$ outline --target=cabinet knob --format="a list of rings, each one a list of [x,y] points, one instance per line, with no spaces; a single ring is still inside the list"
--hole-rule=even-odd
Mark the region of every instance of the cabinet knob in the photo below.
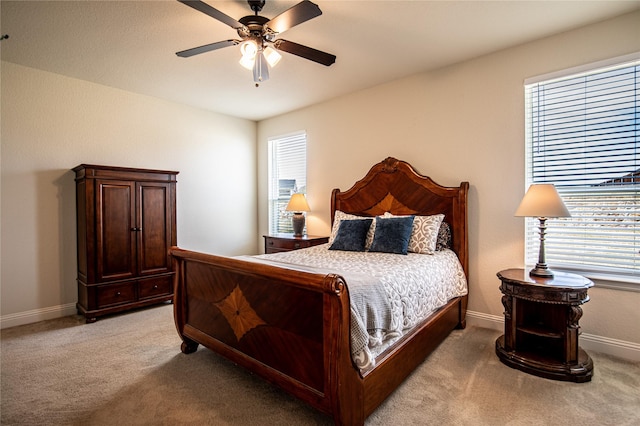
[[[119,290],[117,293],[116,291],[116,296],[120,296],[121,294],[121,293]]]
[[[295,249],[300,248],[300,243],[295,243],[295,248],[297,248]]]
[[[132,230],[131,231],[139,232],[142,231],[142,228],[138,227],[134,227],[130,229]]]

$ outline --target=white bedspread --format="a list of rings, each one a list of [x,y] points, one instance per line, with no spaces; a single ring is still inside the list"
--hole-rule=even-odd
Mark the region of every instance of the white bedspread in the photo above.
[[[376,357],[403,334],[453,298],[467,294],[467,282],[461,265],[453,250],[441,250],[432,255],[411,253],[404,255],[381,253],[328,250],[329,245],[325,244],[305,249],[257,256],[251,258],[293,265],[300,265],[316,269],[324,273],[330,272],[342,275],[345,279],[350,296],[351,314],[351,350],[354,361],[359,368],[363,369],[374,366]]]

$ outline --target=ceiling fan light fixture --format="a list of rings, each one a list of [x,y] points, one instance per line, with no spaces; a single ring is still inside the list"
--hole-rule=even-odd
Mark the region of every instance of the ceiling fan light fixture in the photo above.
[[[258,54],[258,47],[255,41],[251,40],[248,40],[240,44],[240,49],[242,56],[239,62],[243,67],[249,70],[253,70],[257,52]]]
[[[242,67],[246,68],[248,70],[253,70],[255,62],[255,57],[253,58],[242,56],[239,62],[240,63]]]
[[[272,68],[281,60],[282,56],[274,49],[269,46],[265,48],[263,53],[268,63]]]

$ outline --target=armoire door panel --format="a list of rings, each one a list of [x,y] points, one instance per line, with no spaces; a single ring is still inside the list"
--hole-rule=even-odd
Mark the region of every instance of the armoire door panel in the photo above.
[[[134,224],[135,217],[134,212],[134,195],[135,187],[132,182],[104,181],[96,181],[98,191],[97,204],[97,248],[98,252],[97,261],[98,275],[101,281],[130,278],[136,275],[135,239]]]
[[[142,275],[159,273],[169,271],[171,266],[168,252],[169,248],[168,244],[170,240],[171,225],[170,184],[144,182],[138,185],[139,202],[138,220],[141,230],[138,237],[138,255],[139,273]]]

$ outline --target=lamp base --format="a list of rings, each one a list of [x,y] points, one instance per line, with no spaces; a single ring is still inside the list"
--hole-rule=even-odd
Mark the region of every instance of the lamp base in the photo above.
[[[305,218],[304,214],[296,211],[292,217],[292,224],[294,233],[295,234],[293,235],[298,237],[303,235],[303,231],[305,223]]]
[[[539,217],[539,234],[540,240],[538,261],[534,268],[529,272],[530,276],[545,278],[553,278],[553,273],[549,269],[546,262],[545,245],[546,222],[547,218],[545,217]]]
[[[540,277],[545,278],[553,278],[554,276],[553,271],[549,270],[546,264],[542,264],[538,263],[534,268],[530,270],[529,274],[532,276]]]

